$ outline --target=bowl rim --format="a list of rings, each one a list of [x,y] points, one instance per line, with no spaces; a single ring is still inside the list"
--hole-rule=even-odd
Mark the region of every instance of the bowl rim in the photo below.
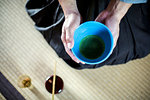
[[[91,65],[96,64],[98,64],[103,62],[108,59],[108,57],[112,54],[114,42],[112,33],[111,32],[108,28],[107,26],[106,26],[102,23],[95,21],[88,21],[81,24],[81,25],[77,27],[75,31],[74,34],[76,31],[77,30],[82,26],[85,24],[89,23],[102,25],[102,26],[106,28],[109,34],[111,40],[109,41],[111,41],[111,45],[110,50],[106,57],[103,57],[105,58],[99,61],[93,62],[88,62],[81,59],[76,55],[73,49],[73,47],[71,50],[76,58],[85,63],[86,64],[93,64]],[[91,59],[91,61],[92,61],[92,60]]]

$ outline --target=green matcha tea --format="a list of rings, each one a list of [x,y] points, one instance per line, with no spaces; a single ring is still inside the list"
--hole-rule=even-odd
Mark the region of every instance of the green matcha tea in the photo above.
[[[98,36],[94,35],[89,35],[85,37],[81,40],[79,47],[80,53],[86,58],[91,59],[95,59],[101,56],[103,53],[105,49],[105,45],[103,40]]]

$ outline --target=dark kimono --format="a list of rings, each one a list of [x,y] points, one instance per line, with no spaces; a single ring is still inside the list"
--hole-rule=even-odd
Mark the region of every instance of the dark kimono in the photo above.
[[[84,64],[79,64],[73,61],[70,57],[65,51],[63,44],[61,40],[61,33],[62,27],[64,20],[64,15],[61,7],[57,0],[28,0],[26,5],[26,9],[29,15],[35,23],[35,28],[39,31],[40,31],[43,36],[49,45],[53,48],[60,58],[62,58],[67,64],[76,69],[92,68],[96,68],[100,67],[104,65],[111,65],[122,64],[134,59],[141,58],[147,56],[150,52],[150,3],[148,2],[144,4],[134,4],[128,11],[121,21],[120,26],[120,34],[117,43],[117,45],[108,59],[102,63],[94,65]],[[93,21],[98,15],[98,14],[106,8],[109,2],[109,0],[77,0],[77,5],[80,13],[83,19],[83,22],[89,21]]]

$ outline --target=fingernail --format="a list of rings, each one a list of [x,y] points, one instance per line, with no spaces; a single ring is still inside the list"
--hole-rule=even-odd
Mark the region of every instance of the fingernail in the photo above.
[[[68,48],[71,48],[71,43],[69,43],[67,44]]]

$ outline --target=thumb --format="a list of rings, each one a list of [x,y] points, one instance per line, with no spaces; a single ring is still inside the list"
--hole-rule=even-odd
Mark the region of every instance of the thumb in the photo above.
[[[66,31],[66,40],[67,46],[69,49],[73,48],[74,44],[73,34],[71,34],[71,33]]]
[[[95,20],[95,21],[102,22],[104,21],[108,14],[108,12],[104,11],[102,11],[97,17]]]
[[[104,18],[100,13],[95,20],[95,21],[100,22],[101,22],[105,19]]]

